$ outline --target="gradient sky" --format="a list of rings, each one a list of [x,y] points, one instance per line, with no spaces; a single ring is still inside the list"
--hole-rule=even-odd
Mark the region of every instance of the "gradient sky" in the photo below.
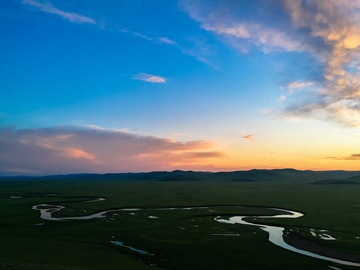
[[[0,175],[26,174],[95,173],[185,169],[217,171],[240,170],[256,168],[287,168],[323,170],[360,170],[360,2],[351,0],[280,0],[232,1],[106,0],[69,1],[53,0],[4,0],[0,2],[1,59],[0,90]]]

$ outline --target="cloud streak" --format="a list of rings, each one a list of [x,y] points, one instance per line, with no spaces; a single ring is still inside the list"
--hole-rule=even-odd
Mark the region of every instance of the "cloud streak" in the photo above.
[[[184,9],[190,17],[199,22],[204,30],[215,33],[225,41],[244,53],[248,52],[252,48],[257,48],[268,54],[275,51],[303,53],[312,57],[314,64],[321,67],[322,78],[315,82],[310,81],[305,78],[287,85],[291,94],[294,89],[300,89],[311,86],[305,93],[297,95],[288,102],[282,113],[289,118],[314,118],[336,122],[349,127],[360,127],[360,60],[360,2],[348,0],[285,0],[269,1],[261,0],[252,2],[240,1],[214,1],[210,4],[206,1],[191,1],[183,0]]]
[[[342,157],[328,157],[325,159],[338,160],[349,160],[360,161],[360,154],[351,154],[350,156]]]
[[[290,89],[290,92],[294,90],[295,89],[300,89],[311,86],[314,84],[313,82],[309,81],[303,82],[305,81],[294,81],[296,82],[292,82],[287,85],[287,88]]]
[[[178,43],[176,42],[175,41],[170,39],[166,37],[159,37],[158,39],[157,37],[157,41],[162,44],[170,44],[175,45]]]
[[[174,139],[140,135],[121,130],[111,130],[89,127],[85,128],[61,126],[36,129],[28,129],[0,128],[0,170],[2,174],[18,173],[22,172],[28,174],[56,174],[90,172],[96,173],[165,170],[172,170],[191,165],[200,166],[205,159],[207,161],[226,157],[223,153],[216,150],[218,146],[216,142],[202,141],[193,141],[181,142]]]
[[[166,83],[167,79],[163,77],[144,73],[139,73],[135,75],[134,74],[133,79],[138,80],[144,81],[152,83]]]
[[[306,51],[306,49],[302,43],[298,40],[294,39],[290,36],[285,33],[269,27],[260,24],[250,23],[242,23],[236,24],[232,25],[222,24],[203,24],[202,26],[205,30],[209,31],[213,31],[219,34],[227,36],[229,38],[237,38],[232,40],[234,45],[236,45],[241,49],[241,43],[237,43],[235,39],[245,39],[252,44],[261,47],[262,50],[267,53],[273,51],[281,50],[290,51]],[[243,46],[242,51],[244,52],[246,51]]]
[[[196,58],[197,60],[215,67],[207,58],[210,50],[207,45],[200,41],[192,42],[195,44],[189,45],[181,45],[176,41],[165,36],[157,36],[149,35],[145,33],[131,30],[131,29],[122,27],[121,25],[115,24],[112,25],[101,20],[98,24],[96,20],[92,18],[77,13],[64,11],[54,7],[50,2],[42,2],[34,0],[24,0],[21,2],[25,5],[35,8],[44,12],[60,16],[64,19],[74,23],[79,23],[96,24],[102,29],[106,31],[113,31],[127,34],[132,36],[138,38],[160,45],[169,45],[174,46],[180,50],[183,54],[192,56]]]
[[[48,2],[44,3],[33,0],[23,0],[22,3],[30,6],[35,7],[44,12],[57,15],[68,21],[76,23],[81,23],[96,24],[95,20],[89,17],[84,16],[80,14],[72,12],[68,12],[58,9],[54,7]]]

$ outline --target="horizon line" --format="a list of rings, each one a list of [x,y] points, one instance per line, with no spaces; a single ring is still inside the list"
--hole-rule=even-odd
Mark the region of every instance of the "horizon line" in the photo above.
[[[301,172],[359,172],[360,174],[360,170],[318,170],[308,169],[302,170],[291,168],[287,168],[265,169],[260,169],[255,168],[251,169],[245,170],[221,171],[207,171],[185,170],[176,169],[174,170],[161,170],[147,171],[135,172],[131,171],[125,172],[115,172],[95,173],[97,172],[91,173],[81,172],[77,173],[51,174],[35,174],[33,175],[29,174],[9,175],[5,175],[0,172],[0,178],[19,178],[23,177],[27,178],[36,177],[49,177],[74,176],[107,175],[133,174],[161,173],[185,172],[202,173],[228,173],[237,172],[260,171],[272,171],[287,170],[291,170]]]

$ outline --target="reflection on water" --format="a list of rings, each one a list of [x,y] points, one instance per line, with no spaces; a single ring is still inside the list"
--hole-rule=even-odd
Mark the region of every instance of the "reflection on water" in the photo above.
[[[89,215],[85,216],[71,217],[54,217],[53,214],[65,208],[64,206],[47,204],[40,204],[32,206],[32,209],[40,211],[40,218],[47,220],[59,221],[70,220],[86,220],[98,218],[105,218],[107,213],[121,211],[129,212],[144,210],[140,208],[123,208],[107,210],[99,212]],[[208,207],[173,207],[169,208],[163,208],[147,209],[150,210],[186,210],[199,209],[210,208]],[[101,198],[88,201],[82,201],[85,202],[91,202],[104,200],[106,198]],[[149,216],[150,219],[156,219],[160,217],[154,216]],[[134,213],[129,213],[130,215],[134,215]]]
[[[310,229],[310,231],[311,235],[315,237],[319,237],[324,240],[336,240],[336,238],[332,237],[332,236],[324,232],[327,232],[327,230],[322,230]]]
[[[238,224],[254,226],[258,227],[269,234],[269,241],[274,244],[285,249],[304,255],[312,257],[323,260],[329,261],[340,264],[352,266],[360,267],[360,263],[356,263],[348,261],[342,260],[320,255],[315,253],[293,247],[285,242],[283,237],[285,228],[278,226],[273,226],[261,224],[249,222],[244,220],[250,218],[254,219],[259,218],[263,219],[274,218],[298,218],[304,215],[298,212],[288,210],[273,208],[268,209],[276,210],[289,213],[290,214],[285,214],[270,216],[235,216],[228,219],[223,219],[219,216],[215,218],[215,220],[222,223],[233,224]]]
[[[134,248],[130,246],[125,245],[123,242],[117,241],[110,241],[111,243],[122,246],[123,247],[127,248],[140,254],[145,255],[154,255],[142,250]]]
[[[106,198],[100,197],[98,198],[96,198],[91,200],[83,201],[84,202],[95,202],[102,201],[106,200]]]
[[[115,211],[117,210],[112,210],[104,211],[89,215],[85,216],[73,217],[60,217],[62,218],[53,217],[52,214],[65,208],[64,206],[53,205],[45,204],[40,204],[32,207],[33,210],[39,210],[40,212],[40,217],[45,220],[61,221],[66,220],[87,220],[97,218],[104,218],[107,213],[110,212]]]

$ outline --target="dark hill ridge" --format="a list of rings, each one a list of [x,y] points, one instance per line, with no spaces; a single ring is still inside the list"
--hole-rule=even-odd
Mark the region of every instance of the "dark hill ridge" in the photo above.
[[[309,171],[311,170],[302,171],[288,168],[286,169],[276,169],[270,170],[256,169],[245,171],[219,172],[202,172],[177,170],[169,172],[167,171],[159,171],[140,173],[118,173],[96,174],[78,174],[60,175],[40,176],[34,177],[28,176],[6,177],[0,177],[0,180],[13,181],[25,181],[30,179],[43,180],[110,180],[143,181],[162,181],[166,182],[179,181],[226,181],[247,182],[292,181],[301,181],[316,184],[360,184],[360,171]]]
[[[252,170],[246,171],[224,172],[214,173],[207,178],[211,179],[216,178],[224,180],[237,181],[249,182],[250,181],[286,181],[290,180],[303,181],[308,181],[308,182],[321,180],[325,179],[346,178],[353,175],[360,175],[360,172],[335,171],[334,175],[332,171],[303,171],[292,169],[282,169],[264,170],[254,169]]]
[[[178,170],[177,170],[170,172],[164,171],[154,172],[144,173],[140,175],[139,174],[139,179],[146,180],[170,181],[195,181],[202,180],[203,177],[210,174],[211,173],[204,172],[184,171]]]

